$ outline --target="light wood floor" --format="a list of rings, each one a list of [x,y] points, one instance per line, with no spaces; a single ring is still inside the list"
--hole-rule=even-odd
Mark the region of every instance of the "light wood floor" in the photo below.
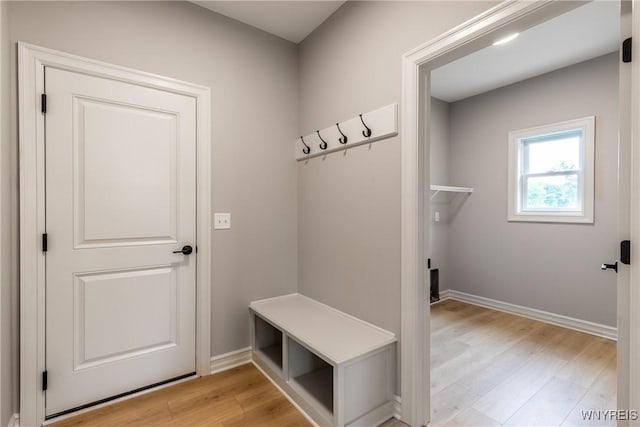
[[[616,405],[616,387],[615,342],[516,316],[451,300],[431,305],[431,380],[432,426],[586,426],[615,425],[614,422],[584,422],[580,411],[614,409]],[[127,426],[181,427],[199,426],[222,427],[251,426],[279,427],[311,425],[252,364],[248,364],[219,374],[189,381],[58,422],[55,427],[88,426],[96,427]],[[405,424],[390,419],[383,427],[399,427]]]
[[[86,426],[99,427],[149,426],[158,427],[195,427],[199,426],[218,427],[263,426],[267,427],[310,426],[310,424],[274,386],[250,363],[218,374],[188,381],[90,412],[53,424],[57,427]]]
[[[431,382],[432,426],[576,426],[615,425],[614,421],[583,421],[582,410],[607,410],[616,408],[616,344],[609,340],[516,316],[452,300],[446,300],[431,306]]]

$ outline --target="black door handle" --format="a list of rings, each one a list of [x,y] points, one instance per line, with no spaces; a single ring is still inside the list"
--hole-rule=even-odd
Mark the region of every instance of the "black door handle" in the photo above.
[[[187,245],[185,245],[181,250],[173,251],[174,254],[176,254],[180,253],[184,255],[189,255],[193,252],[193,248],[191,246]]]
[[[617,274],[618,268],[618,262],[616,262],[612,264],[603,263],[601,266],[601,270],[606,270],[611,269],[615,271]]]

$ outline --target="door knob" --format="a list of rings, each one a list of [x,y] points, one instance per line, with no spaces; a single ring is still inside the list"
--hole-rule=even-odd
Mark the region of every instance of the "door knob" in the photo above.
[[[615,263],[611,264],[603,263],[601,266],[601,270],[606,270],[611,269],[615,271],[616,273],[618,270],[618,265],[617,260]]]
[[[185,245],[181,250],[173,251],[174,254],[176,254],[180,253],[184,255],[188,255],[192,253],[193,252],[193,248],[191,246],[187,245]]]

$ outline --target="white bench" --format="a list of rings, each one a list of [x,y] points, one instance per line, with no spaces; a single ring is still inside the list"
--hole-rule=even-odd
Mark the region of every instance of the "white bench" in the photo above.
[[[393,416],[393,399],[396,377],[396,338],[392,333],[299,294],[292,294],[250,303],[253,358],[256,364],[304,410],[320,426],[375,426]]]

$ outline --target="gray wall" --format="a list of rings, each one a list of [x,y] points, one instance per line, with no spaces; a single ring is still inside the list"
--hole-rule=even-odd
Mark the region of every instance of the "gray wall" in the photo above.
[[[450,145],[449,125],[450,121],[450,104],[436,98],[431,98],[430,111],[430,184],[441,185],[449,185],[450,179],[449,175]],[[448,274],[449,270],[448,264],[449,260],[448,254],[449,250],[448,234],[450,209],[452,200],[449,193],[437,193],[431,200],[431,230],[428,256],[432,260],[431,267],[439,271],[439,287],[441,291],[449,288]],[[439,222],[435,221],[435,214],[439,213]]]
[[[22,41],[208,86],[212,88],[213,211],[231,212],[233,229],[213,233],[212,356],[249,346],[248,301],[297,291],[297,238],[296,165],[292,155],[291,142],[297,134],[298,115],[296,85],[298,79],[296,45],[186,2],[16,2],[9,3],[12,71],[11,83],[12,133],[10,140],[3,138],[3,147],[10,145],[10,170],[3,169],[2,178],[16,184],[16,41]],[[18,229],[15,217],[9,229]],[[11,285],[15,291],[18,284],[13,280]]]
[[[386,140],[298,163],[298,198],[299,292],[396,333],[400,335],[400,137]],[[348,2],[300,44],[300,134],[306,134],[333,124],[337,121],[401,100],[401,58],[402,54],[489,8],[494,3],[480,2]]]
[[[450,170],[451,185],[475,187],[474,192],[451,219],[449,250],[450,279],[451,289],[611,326],[616,326],[616,274],[599,270],[600,263],[617,259],[618,59],[617,52],[455,103],[450,108]],[[507,135],[509,131],[572,119],[596,115],[595,221],[593,225],[507,222]]]
[[[7,172],[12,169],[9,145],[10,126],[9,115],[9,74],[10,68],[8,16],[8,4],[0,1],[0,426],[6,426],[14,411],[13,388],[15,383],[14,378],[13,359],[17,352],[13,330],[14,322],[13,317],[17,314],[12,300],[14,288],[12,278],[15,273],[12,268],[15,262],[11,250],[15,237],[15,233],[11,226],[12,216],[17,208],[11,199],[11,186],[12,181]]]

